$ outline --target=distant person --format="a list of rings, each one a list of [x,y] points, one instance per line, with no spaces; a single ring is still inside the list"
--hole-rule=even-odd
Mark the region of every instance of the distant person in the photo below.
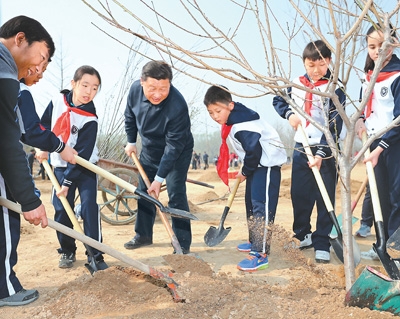
[[[291,194],[294,218],[293,227],[294,235],[300,242],[299,249],[314,247],[315,253],[315,262],[320,263],[330,263],[330,235],[333,225],[311,168],[316,167],[320,172],[333,207],[335,203],[335,193],[337,181],[336,163],[324,134],[306,119],[295,112],[283,97],[275,96],[273,100],[273,104],[280,117],[287,119],[296,133],[294,137],[295,141],[291,178]],[[297,77],[292,81],[299,87],[292,87],[288,89],[289,96],[314,120],[321,125],[326,125],[326,117],[329,116],[329,129],[335,142],[339,140],[343,121],[339,115],[332,100],[327,100],[318,96],[314,96],[303,89],[308,88],[325,92],[329,85],[335,85],[329,82],[331,78],[329,67],[331,60],[331,52],[327,45],[320,39],[307,44],[303,52],[303,62],[307,73],[303,76]],[[304,150],[302,132],[297,131],[298,124],[302,126],[308,137],[311,150],[314,156],[310,162]],[[345,105],[346,97],[343,87],[339,86],[334,89],[340,104]],[[317,210],[316,230],[311,232],[311,215],[316,204]]]
[[[198,156],[196,152],[194,151],[193,150],[192,159],[192,168],[193,170],[197,170],[198,160]]]
[[[31,149],[27,157],[29,167],[31,175],[33,176],[34,175],[33,172],[33,166],[35,158],[35,153],[36,155],[35,149]]]
[[[62,142],[75,149],[79,156],[93,164],[98,162],[98,150],[96,144],[98,128],[98,120],[93,100],[101,87],[101,78],[99,72],[91,66],[83,65],[76,70],[71,81],[72,90],[63,90],[51,100],[41,119],[42,125],[47,129],[51,129]],[[102,236],[100,212],[97,202],[97,174],[79,165],[69,163],[62,158],[61,154],[52,152],[50,156],[56,178],[61,187],[61,191],[53,193],[52,200],[55,211],[55,221],[73,229],[73,225],[58,196],[65,196],[70,206],[74,210],[76,190],[80,193],[81,203],[81,215],[83,219],[83,225],[85,235],[97,241],[102,243]],[[57,231],[57,236],[60,246],[58,252],[60,256],[58,268],[71,268],[76,260],[76,240],[62,233]],[[92,247],[93,257],[86,252],[89,265],[94,260],[98,270],[102,270],[108,267],[104,260],[103,253]]]
[[[0,105],[1,109],[0,124],[0,148],[3,153],[0,163],[1,195],[20,204],[25,219],[32,224],[46,227],[48,223],[45,208],[36,193],[33,181],[27,163],[26,155],[19,140],[21,136],[21,128],[17,120],[17,112],[16,108],[20,85],[19,80],[34,73],[42,71],[42,64],[50,59],[55,49],[53,40],[49,34],[38,21],[25,16],[17,16],[4,23],[0,28]],[[1,206],[0,224],[0,306],[19,306],[28,304],[36,300],[39,296],[39,292],[35,289],[25,290],[16,276],[14,269],[18,259],[17,250],[21,231],[20,214]],[[24,260],[33,265],[34,261]]]
[[[274,222],[279,195],[279,190],[281,178],[281,165],[286,161],[286,155],[283,149],[275,145],[281,144],[279,136],[272,126],[260,119],[259,114],[240,103],[232,101],[231,93],[217,86],[211,86],[205,94],[204,101],[211,118],[222,126],[222,137],[225,150],[220,156],[218,165],[223,164],[222,168],[219,172],[224,182],[228,185],[228,164],[229,158],[226,138],[228,137],[236,152],[243,160],[244,165],[234,178],[240,178],[241,182],[246,180],[245,203],[249,237],[249,242],[238,245],[238,250],[248,252],[248,257],[240,262],[236,267],[241,271],[254,271],[268,268],[268,255],[270,251],[271,235],[267,230],[270,224]],[[225,159],[222,155],[226,154]]]
[[[204,151],[203,158],[204,166],[204,170],[208,169],[209,165],[208,160],[209,162],[209,155],[205,152],[207,151]]]
[[[189,211],[186,189],[186,179],[193,153],[194,140],[190,130],[191,126],[187,103],[182,95],[171,83],[173,77],[171,67],[163,61],[150,61],[143,67],[141,79],[134,82],[131,87],[128,95],[125,113],[125,127],[128,143],[125,149],[126,155],[131,156],[132,152],[137,153],[136,142],[139,133],[142,139],[142,151],[140,155],[140,162],[152,184],[148,189],[140,177],[138,189],[145,190],[150,194],[154,193],[158,198],[162,183],[166,181],[169,200],[168,207]],[[153,228],[156,212],[155,206],[144,199],[138,198],[138,210],[135,227],[135,236],[123,246],[127,249],[136,249],[153,243]],[[172,217],[172,227],[184,254],[190,253],[192,236],[190,220]]]

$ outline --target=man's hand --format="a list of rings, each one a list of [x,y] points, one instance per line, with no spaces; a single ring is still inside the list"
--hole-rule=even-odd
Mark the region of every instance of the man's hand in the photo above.
[[[24,219],[30,223],[30,224],[34,224],[36,226],[40,224],[41,224],[42,229],[48,226],[48,220],[46,214],[45,208],[43,204],[42,203],[39,207],[33,210],[27,212],[23,212]]]
[[[36,153],[35,157],[40,163],[44,160],[48,160],[48,152],[46,151],[41,151],[43,150],[36,149]]]
[[[136,154],[137,154],[137,150],[136,145],[127,144],[125,147],[125,152],[127,155],[127,156],[131,157],[131,153],[134,152]]]
[[[297,130],[299,124],[300,126],[301,122],[301,121],[300,117],[296,114],[292,114],[291,116],[290,114],[288,121],[289,119],[289,124],[295,129],[293,130]]]
[[[152,196],[153,194],[152,195],[153,191],[156,196],[156,198],[158,198],[161,191],[161,185],[163,184],[157,181],[153,181],[150,187],[148,188],[147,193]]]
[[[76,164],[75,156],[73,156],[78,154],[78,152],[76,150],[71,147],[67,145],[66,144],[64,149],[60,154],[60,155],[63,160],[68,162],[72,164]]]

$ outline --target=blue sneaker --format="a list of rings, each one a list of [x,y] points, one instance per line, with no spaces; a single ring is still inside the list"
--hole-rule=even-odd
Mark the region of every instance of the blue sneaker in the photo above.
[[[250,252],[247,258],[241,261],[237,266],[238,269],[244,271],[251,272],[268,268],[268,258],[266,254],[262,254],[255,252]]]
[[[251,250],[251,244],[250,242],[246,242],[246,243],[239,244],[237,247],[237,250],[243,252],[250,252]]]

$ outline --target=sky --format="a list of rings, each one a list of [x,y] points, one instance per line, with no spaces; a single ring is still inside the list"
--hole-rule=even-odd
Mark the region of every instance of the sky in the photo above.
[[[62,51],[67,66],[65,70],[65,79],[68,84],[73,75],[74,71],[80,66],[86,64],[92,65],[99,71],[102,78],[102,87],[95,100],[96,107],[100,118],[111,112],[112,105],[106,104],[109,97],[116,94],[115,87],[120,81],[128,58],[129,50],[97,29],[93,23],[107,30],[113,30],[110,26],[100,18],[80,0],[0,0],[0,24],[17,15],[26,15],[36,19],[50,32],[56,45],[56,55],[40,83],[31,88],[39,113],[42,112],[52,97],[58,93],[60,80],[54,77],[60,72],[56,62],[57,55]],[[197,125],[193,125],[195,132],[200,132],[206,128],[210,131],[218,130],[219,126],[210,119],[202,103],[202,99],[208,86],[202,85],[179,75],[173,82],[180,90],[188,102],[193,100],[202,112],[197,118]],[[239,17],[223,6],[223,1],[198,1],[210,5],[212,9],[206,12],[220,25],[228,27],[233,26]],[[271,110],[272,96],[257,99],[244,100],[245,105],[256,110],[269,122],[281,121],[275,111]],[[291,19],[293,14],[293,9],[288,10],[288,2],[282,1],[267,2],[273,6],[275,15],[283,24]],[[176,23],[184,23],[182,12],[178,11],[178,6],[174,7],[169,0],[154,0],[147,3],[154,3],[157,7],[174,16]],[[148,19],[139,1],[135,0],[135,5],[126,5],[136,14]],[[301,53],[305,44],[304,35],[294,42],[293,51]],[[293,75],[299,75],[305,73],[300,58],[299,62],[293,65]],[[118,32],[118,38],[130,45],[134,38],[125,32]],[[252,41],[253,35],[249,32],[247,42],[241,43],[245,49],[251,49],[257,44]],[[256,63],[257,54],[251,54],[248,58]],[[354,95],[358,95],[359,83],[355,83],[356,89]],[[132,22],[132,30],[137,27],[130,18],[128,25]],[[141,60],[139,68],[148,60]],[[123,2],[131,4],[133,0]],[[383,0],[376,3],[388,3]],[[69,84],[63,87],[69,89]],[[228,86],[237,84],[223,84]],[[139,73],[135,78],[139,77]]]
[[[73,73],[79,66],[86,64],[92,65],[99,71],[102,78],[102,87],[95,99],[96,108],[99,114],[99,118],[107,111],[104,106],[109,95],[114,93],[114,87],[121,77],[127,61],[129,50],[97,29],[92,22],[110,29],[108,25],[84,4],[79,0],[0,0],[0,24],[13,17],[19,15],[26,15],[39,21],[51,34],[56,45],[56,56],[62,50],[67,64],[66,77],[67,83],[72,79]],[[203,85],[178,76],[173,82],[181,91],[187,101],[195,100],[202,113],[197,119],[200,125],[193,125],[195,131],[200,132],[206,127],[210,131],[219,130],[219,125],[211,120],[202,103],[202,99],[208,86]],[[60,90],[49,82],[54,81],[54,74],[60,73],[54,58],[46,71],[42,80],[37,84],[31,87],[31,91],[34,96],[39,115],[44,110],[50,100]],[[265,103],[271,103],[271,97],[269,102],[257,101],[252,100],[248,106],[259,112],[263,110]],[[119,33],[128,44],[132,40],[129,36]],[[272,117],[278,120],[279,116],[274,112],[268,114],[268,118]],[[158,6],[169,2],[156,0]],[[135,5],[135,13],[141,14],[136,7]],[[143,60],[140,67],[148,60]],[[216,13],[221,12],[217,8]]]

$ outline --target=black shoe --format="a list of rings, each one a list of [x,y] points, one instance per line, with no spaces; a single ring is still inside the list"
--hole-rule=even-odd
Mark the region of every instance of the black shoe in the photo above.
[[[147,246],[152,244],[152,240],[150,239],[146,239],[136,238],[134,237],[133,239],[123,245],[127,249],[135,249],[139,248],[143,246]]]
[[[21,289],[20,291],[15,294],[5,298],[1,299],[0,300],[0,307],[5,306],[19,306],[28,304],[38,299],[40,293],[36,290],[29,290]]]
[[[73,266],[73,262],[77,261],[76,260],[75,253],[65,254],[67,253],[62,253],[59,262],[59,268],[72,268]]]
[[[182,253],[185,255],[190,254],[190,248],[188,249],[184,249],[186,248],[181,247]],[[176,254],[176,252],[174,248],[173,254]]]

